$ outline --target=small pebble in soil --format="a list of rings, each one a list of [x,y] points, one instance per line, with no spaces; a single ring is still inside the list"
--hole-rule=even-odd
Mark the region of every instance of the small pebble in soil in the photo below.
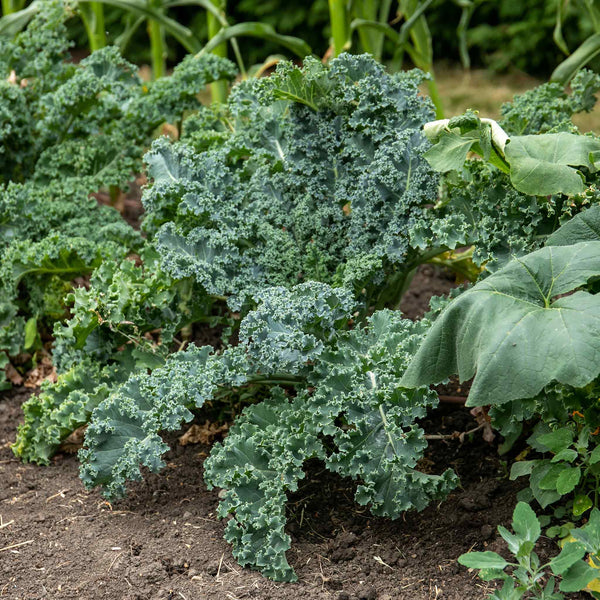
[[[212,562],[208,564],[207,564],[205,568],[206,572],[210,575],[214,576],[218,573],[219,563],[217,562]]]
[[[377,590],[373,587],[369,587],[358,591],[357,596],[358,600],[377,600]]]
[[[492,537],[494,530],[492,526],[488,524],[484,524],[480,529],[480,535],[483,541],[484,540],[488,540]]]

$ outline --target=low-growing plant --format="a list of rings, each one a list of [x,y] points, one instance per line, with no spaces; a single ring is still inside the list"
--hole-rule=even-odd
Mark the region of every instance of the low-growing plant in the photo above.
[[[68,308],[63,299],[75,285],[85,284],[88,276],[103,262],[120,262],[132,253],[141,253],[144,242],[140,234],[124,221],[114,208],[100,205],[90,194],[100,190],[114,194],[142,168],[141,158],[159,125],[165,122],[180,124],[187,112],[198,107],[197,94],[212,80],[232,77],[236,71],[228,61],[212,56],[185,59],[170,77],[146,87],[138,77],[134,67],[122,59],[115,48],[105,48],[77,64],[68,61],[68,43],[64,26],[65,12],[61,3],[48,2],[27,28],[12,41],[0,43],[0,138],[3,142],[0,158],[0,223],[2,256],[0,260],[0,319],[2,364],[19,355],[23,368],[30,366],[42,344],[48,340],[55,321],[66,318]]]
[[[564,544],[559,554],[543,565],[534,549],[541,535],[540,523],[533,509],[524,502],[519,502],[514,510],[512,522],[512,533],[502,526],[498,526],[498,532],[507,544],[510,552],[514,557],[515,562],[510,562],[494,551],[472,552],[461,555],[458,560],[462,565],[479,570],[478,576],[485,581],[500,579],[504,586],[487,596],[489,600],[518,600],[522,598],[535,598],[541,600],[562,600],[566,597],[561,592],[576,592],[586,589],[589,583],[598,577],[599,570],[593,565],[599,560],[598,553],[600,549],[600,511],[594,509],[590,516],[589,522],[581,528],[572,530],[573,543]],[[587,553],[592,564],[582,560]]]
[[[307,57],[301,68],[284,62],[269,78],[247,80],[234,87],[226,105],[199,107],[196,86],[233,74],[229,62],[209,55],[187,59],[168,77],[111,108],[126,122],[134,106],[148,123],[176,121],[181,140],[159,138],[146,155],[150,182],[142,195],[146,212],[136,256],[120,256],[115,265],[92,266],[89,289],[76,289],[67,299],[72,318],[54,328],[59,380],[28,401],[14,451],[26,459],[45,463],[71,430],[88,422],[81,473],[87,487],[100,486],[109,498],[124,495],[128,481],[141,479],[141,467],[159,471],[166,446],[159,434],[187,423],[204,404],[242,395],[249,402],[223,443],[215,445],[204,467],[207,484],[224,489],[219,515],[231,516],[225,532],[238,560],[279,581],[296,578],[284,555],[291,542],[284,528],[287,493],[297,488],[306,459],[319,458],[331,470],[358,480],[356,499],[376,514],[396,518],[404,511],[442,498],[459,483],[451,470],[433,476],[418,469],[428,441],[418,422],[437,401],[437,395],[425,387],[433,378],[445,379],[459,363],[459,375],[477,374],[469,401],[501,405],[537,394],[557,378],[563,385],[583,386],[599,375],[585,351],[598,345],[594,280],[600,273],[598,240],[568,240],[595,214],[585,208],[596,201],[595,139],[566,131],[514,137],[500,149],[485,122],[470,114],[439,129],[440,141],[432,147],[421,128],[433,118],[433,105],[419,94],[422,72],[389,74],[369,56],[342,55],[326,65]],[[433,259],[453,264],[449,251],[474,243],[474,262],[492,260],[476,286],[443,302],[418,323],[403,319],[397,309],[417,266]],[[555,331],[549,361],[537,361],[534,380],[504,382],[492,367],[525,369],[522,362],[492,351],[494,342],[507,338],[535,357],[535,341],[561,323],[564,308],[582,340],[577,356]],[[565,190],[562,178],[513,185],[523,153],[513,161],[507,147],[538,148],[533,164],[563,171],[570,187]],[[527,114],[528,123],[557,118],[580,106],[597,83],[589,78],[549,116],[541,99]],[[190,344],[189,325],[201,322],[225,327],[223,348]],[[464,146],[442,179],[430,163],[454,134]],[[552,142],[585,149],[574,162],[554,159]],[[498,427],[516,431],[520,412],[502,418],[500,408],[493,416]],[[510,326],[525,319],[534,328],[519,338]],[[466,161],[468,148],[480,149],[485,161]],[[506,264],[501,254],[518,248],[522,257]],[[466,315],[468,327],[458,333],[453,320]],[[476,277],[481,269],[460,264],[460,272]],[[82,144],[96,140],[82,122]],[[90,68],[106,51],[73,70]],[[79,185],[79,178],[63,179],[61,185]],[[102,88],[92,99],[111,100]],[[467,357],[452,363],[456,350]],[[558,226],[582,210],[580,217]]]

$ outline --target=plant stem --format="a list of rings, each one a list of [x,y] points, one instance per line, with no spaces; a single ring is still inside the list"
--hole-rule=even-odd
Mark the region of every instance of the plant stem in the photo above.
[[[148,23],[148,30],[151,46],[151,55],[153,80],[156,80],[164,76],[166,71],[166,52],[164,30],[160,23],[152,19],[150,19]],[[153,8],[159,8],[157,5]]]
[[[432,66],[429,71],[431,78],[428,82],[429,94],[432,101],[435,107],[436,119],[444,119],[444,112],[442,99],[439,93]]]
[[[228,95],[228,86],[227,82],[222,80],[223,81],[216,81],[210,85],[213,102],[225,103]],[[222,26],[216,17],[211,13],[207,11],[207,20],[209,41],[221,30]],[[213,50],[213,54],[222,57],[227,57],[227,44],[225,43],[218,46]],[[220,0],[212,0],[212,3],[219,8],[223,10],[225,9],[225,2]]]
[[[101,48],[105,47],[107,42],[106,37],[103,6],[101,2],[89,2],[89,10],[81,9],[81,15],[86,31],[91,52],[97,51]]]
[[[3,16],[17,12],[23,9],[24,5],[24,0],[2,0],[2,12]]]
[[[336,57],[344,51],[347,41],[346,12],[344,0],[329,0],[329,5],[330,19],[333,42],[333,53]]]
[[[363,51],[372,54],[375,59],[381,61],[381,52],[377,53],[378,40],[384,35],[379,32],[374,31],[369,28],[361,27],[358,30],[359,37]],[[377,3],[372,0],[361,0],[353,5],[353,16],[370,21],[377,21]]]

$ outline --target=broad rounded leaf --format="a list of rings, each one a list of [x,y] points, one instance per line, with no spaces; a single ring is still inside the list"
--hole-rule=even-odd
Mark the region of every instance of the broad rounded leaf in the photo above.
[[[583,387],[600,374],[600,297],[583,291],[563,296],[585,284],[592,277],[600,275],[600,242],[586,242],[570,246],[547,247],[515,260],[454,300],[438,317],[415,356],[401,382],[406,387],[416,387],[439,382],[456,373],[462,382],[475,376],[467,404],[473,406],[504,403],[513,400],[533,397],[546,385],[554,380],[577,387]]]
[[[600,142],[590,137],[562,132],[555,134],[533,135],[511,137],[505,148],[505,155],[510,165],[510,173],[511,181],[517,190],[526,194],[540,196],[562,193],[570,196],[583,193],[585,188],[583,178],[574,167],[593,167],[589,154],[600,149]]]
[[[600,241],[600,205],[595,205],[578,214],[563,225],[550,236],[546,242],[546,246],[563,246],[586,241]]]

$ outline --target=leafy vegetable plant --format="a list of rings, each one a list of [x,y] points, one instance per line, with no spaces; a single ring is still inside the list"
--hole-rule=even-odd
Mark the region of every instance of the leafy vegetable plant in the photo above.
[[[271,78],[240,83],[231,94],[227,113],[206,109],[187,121],[182,142],[157,141],[146,158],[153,182],[143,195],[147,213],[144,226],[159,251],[160,269],[175,281],[192,281],[211,299],[241,313],[239,344],[220,351],[192,346],[172,355],[149,375],[142,369],[101,398],[92,415],[81,457],[83,479],[87,486],[102,485],[109,498],[123,494],[128,480],[141,478],[140,465],[159,470],[166,447],[158,433],[178,427],[206,402],[244,391],[257,400],[240,416],[223,445],[217,445],[205,465],[207,483],[226,490],[219,514],[232,516],[226,532],[238,560],[280,581],[296,578],[285,557],[290,541],[284,529],[286,493],[296,489],[305,459],[321,458],[331,470],[360,480],[356,500],[378,514],[396,517],[409,508],[423,509],[431,499],[441,498],[458,483],[452,471],[435,476],[418,471],[417,463],[426,446],[423,430],[414,422],[437,400],[435,394],[421,390],[406,393],[397,383],[428,321],[413,323],[392,312],[376,308],[397,305],[415,266],[446,248],[423,251],[412,247],[406,232],[411,222],[428,217],[425,205],[435,197],[438,179],[422,156],[428,145],[418,127],[432,115],[428,104],[417,95],[418,75],[388,76],[372,59],[345,55],[326,66],[307,59],[302,70],[283,64]],[[53,416],[52,429],[68,417],[70,405]],[[67,327],[75,333],[79,327],[75,321]],[[42,446],[36,441],[29,458]]]
[[[67,316],[67,307],[64,300],[78,278],[80,286],[103,261],[115,261],[119,263],[132,253],[139,253],[144,243],[140,234],[125,222],[114,208],[100,205],[90,194],[101,190],[110,193],[125,185],[141,167],[141,158],[157,127],[165,122],[180,123],[187,111],[199,107],[197,94],[209,81],[233,76],[235,71],[231,63],[213,56],[185,59],[170,78],[145,86],[136,74],[136,69],[121,58],[115,48],[106,48],[75,64],[68,62],[68,43],[64,26],[65,13],[62,4],[48,2],[27,28],[12,41],[0,43],[0,70],[3,74],[0,90],[0,137],[3,151],[0,155],[0,223],[2,256],[0,260],[0,315],[2,364],[19,356],[23,367],[30,366],[52,330],[54,322]]]
[[[597,559],[596,554],[600,546],[600,512],[596,509],[591,513],[589,523],[582,527],[571,532],[577,542],[565,544],[559,554],[543,565],[534,549],[541,533],[540,523],[535,513],[529,505],[520,501],[514,510],[512,524],[513,534],[501,525],[497,530],[506,543],[516,562],[510,562],[495,552],[470,552],[459,557],[458,561],[466,567],[479,569],[479,577],[487,581],[497,579],[503,580],[503,587],[487,597],[491,600],[517,600],[524,597],[542,600],[561,600],[565,597],[561,592],[573,592],[584,590],[591,581],[597,578],[598,570],[583,560],[584,556],[589,553],[592,560]],[[557,591],[557,576],[560,580]]]

